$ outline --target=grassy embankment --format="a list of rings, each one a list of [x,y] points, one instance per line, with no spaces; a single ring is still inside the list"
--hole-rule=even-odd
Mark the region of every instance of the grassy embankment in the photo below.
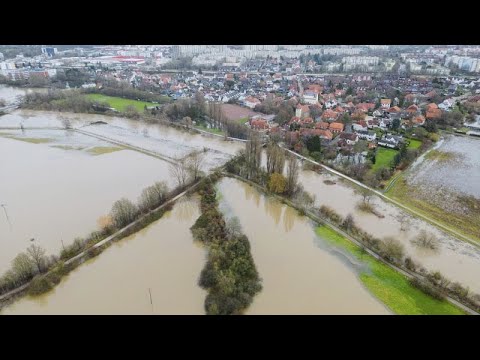
[[[462,310],[451,304],[445,300],[437,300],[411,285],[406,277],[364,251],[358,246],[330,228],[324,225],[316,227],[316,234],[334,246],[340,247],[347,251],[368,266],[369,270],[361,272],[359,276],[361,281],[371,293],[381,301],[396,314],[410,314],[414,315],[429,314],[437,314],[458,315],[465,314]]]

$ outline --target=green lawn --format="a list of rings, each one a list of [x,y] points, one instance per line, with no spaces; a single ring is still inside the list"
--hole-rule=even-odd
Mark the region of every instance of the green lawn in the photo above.
[[[419,140],[415,139],[409,139],[409,142],[408,149],[418,149],[422,144],[423,143]]]
[[[426,315],[428,314],[461,315],[465,314],[462,310],[444,300],[440,301],[433,298],[411,285],[406,277],[391,268],[362,250],[356,245],[329,227],[323,225],[316,228],[316,234],[320,237],[334,246],[340,247],[344,249],[368,266],[368,270],[360,273],[360,279],[370,292],[381,301],[392,311],[397,314]]]
[[[390,164],[393,159],[398,152],[398,150],[387,148],[382,147],[378,147],[376,157],[376,161],[374,165],[372,166],[372,170],[375,171],[380,168],[383,167],[390,167]]]
[[[108,96],[100,94],[88,94],[86,95],[89,99],[101,102],[106,102],[110,104],[110,106],[119,111],[123,112],[128,105],[133,105],[139,112],[143,112],[145,105],[149,107],[152,106],[157,106],[160,104],[149,102],[126,99],[120,97],[116,97]]]
[[[248,122],[249,118],[247,117],[242,117],[244,118],[237,119],[237,122],[243,125],[247,122]]]
[[[214,128],[207,128],[206,126],[200,125],[198,125],[194,127],[196,128],[205,131],[215,134],[222,135],[224,135],[224,132],[222,130]]]

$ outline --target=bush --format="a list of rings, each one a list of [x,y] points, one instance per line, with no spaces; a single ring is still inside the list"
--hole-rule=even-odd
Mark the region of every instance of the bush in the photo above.
[[[445,295],[429,283],[418,279],[418,278],[414,277],[409,279],[409,283],[413,286],[427,294],[438,300],[443,300],[445,299]]]
[[[53,288],[54,284],[50,281],[46,275],[39,275],[35,277],[34,277],[30,284],[28,288],[28,294],[31,296],[37,296],[45,293],[49,291]]]
[[[389,237],[385,238],[383,243],[381,247],[381,252],[384,257],[388,260],[397,263],[401,263],[404,255],[404,246],[397,240],[393,238]]]

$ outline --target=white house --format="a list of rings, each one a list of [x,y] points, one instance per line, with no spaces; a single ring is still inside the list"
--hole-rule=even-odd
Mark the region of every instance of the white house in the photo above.
[[[312,104],[317,104],[318,102],[318,93],[313,91],[305,91],[303,95],[303,100],[305,103]]]
[[[256,107],[255,106],[261,103],[260,100],[257,99],[251,96],[250,96],[246,98],[244,102],[244,105],[252,109]]]
[[[353,123],[352,126],[353,130],[356,131],[368,131],[368,126],[366,122],[364,121],[358,121],[360,122]]]
[[[438,106],[439,109],[447,111],[451,109],[454,104],[454,100],[452,99],[446,99],[440,104]]]
[[[356,133],[360,139],[366,140],[369,141],[374,141],[376,138],[376,134],[375,132],[367,131],[356,131]]]
[[[380,146],[392,148],[398,148],[399,145],[402,138],[398,136],[390,135],[392,134],[386,134],[388,135],[383,135],[382,138],[378,141],[378,145]]]

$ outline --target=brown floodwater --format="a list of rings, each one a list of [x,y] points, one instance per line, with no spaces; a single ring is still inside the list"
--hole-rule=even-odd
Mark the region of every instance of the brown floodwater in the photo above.
[[[252,254],[263,283],[263,289],[255,298],[246,314],[388,314],[386,307],[369,293],[360,282],[353,264],[349,264],[343,256],[336,253],[321,239],[316,236],[313,225],[309,219],[301,216],[293,209],[261,194],[258,190],[240,181],[225,177],[219,182],[218,187],[221,194],[220,207],[227,217],[237,216],[244,232],[250,240]]]
[[[113,203],[123,197],[136,201],[142,190],[157,181],[163,180],[172,185],[168,163],[135,151],[124,150],[92,156],[88,151],[68,150],[52,147],[52,143],[36,144],[0,136],[0,204],[6,204],[8,220],[2,209],[0,216],[0,275],[9,268],[11,260],[30,245],[33,237],[35,243],[45,248],[48,254],[58,254],[62,246],[62,239],[66,246],[76,238],[84,236],[97,228],[97,219],[102,215],[108,214]],[[79,144],[90,147],[95,145],[91,138],[76,134],[61,137],[58,131],[51,131],[52,135],[43,133],[42,138],[56,137],[55,141],[61,141],[65,144]],[[33,138],[38,135],[32,129],[28,136]],[[112,146],[108,144],[99,143],[97,145]]]
[[[205,263],[205,248],[194,242],[189,229],[199,216],[199,202],[196,196],[176,203],[172,211],[165,214],[162,218],[141,231],[112,245],[97,257],[81,265],[62,280],[60,284],[50,292],[40,297],[34,298],[24,297],[3,310],[1,314],[204,314],[203,304],[207,293],[197,285],[199,275]],[[149,288],[151,292],[153,305],[150,302]]]
[[[386,217],[381,218],[369,213],[365,213],[356,209],[356,204],[362,201],[362,196],[358,194],[354,186],[334,175],[324,172],[320,174],[310,171],[300,171],[299,182],[304,186],[305,190],[315,196],[317,206],[327,205],[344,217],[351,213],[356,223],[360,228],[376,237],[382,239],[387,236],[391,236],[399,240],[405,247],[406,253],[428,270],[439,271],[448,278],[468,286],[475,292],[480,292],[480,250],[472,245],[456,239],[424,221],[408,214],[408,224],[405,231],[402,231],[400,218],[404,211],[376,196],[372,196],[370,202],[379,213]],[[412,245],[411,240],[417,236],[422,229],[434,234],[440,240],[440,249],[436,251],[424,250]],[[327,180],[335,181],[336,185],[328,185],[323,182]]]

